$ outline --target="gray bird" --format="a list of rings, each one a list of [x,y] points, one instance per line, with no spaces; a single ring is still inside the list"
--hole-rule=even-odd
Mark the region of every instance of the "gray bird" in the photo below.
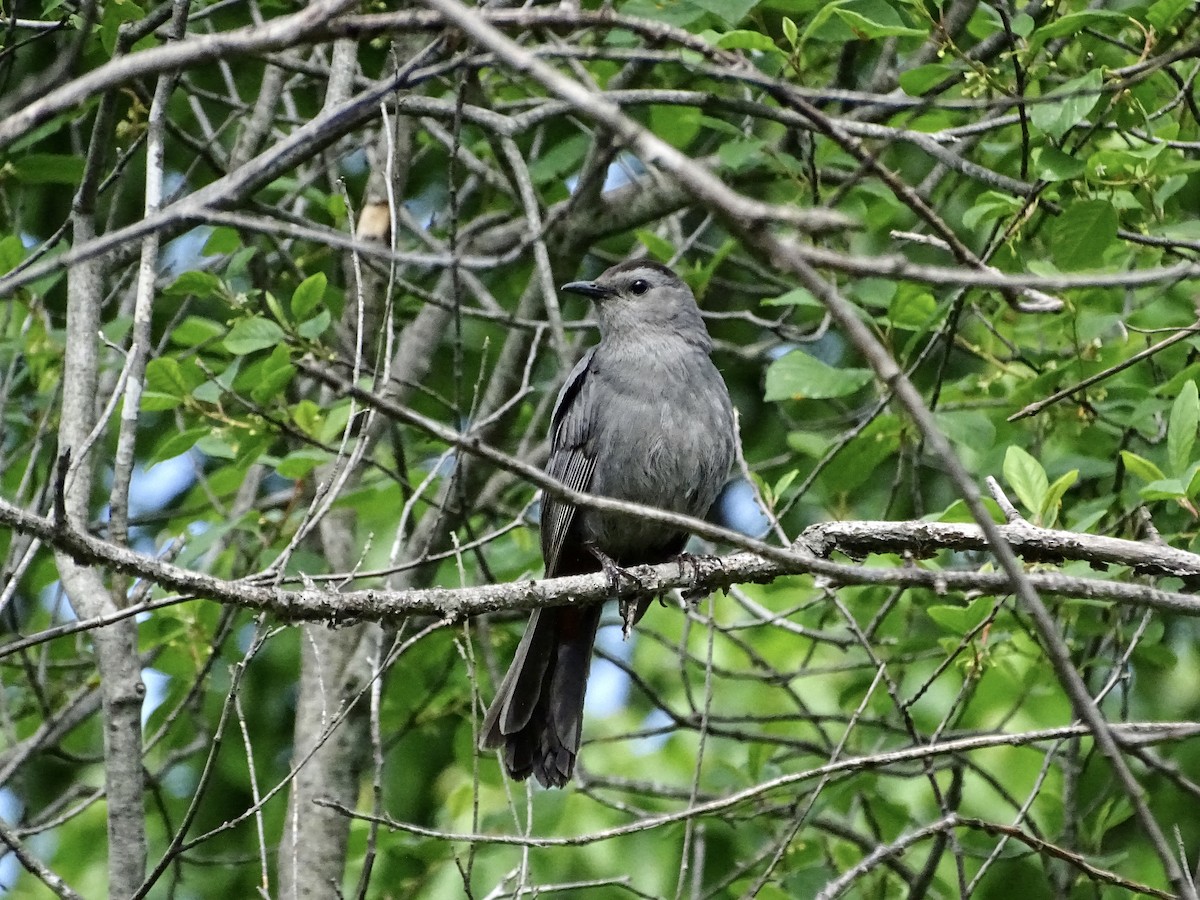
[[[733,411],[726,384],[710,359],[711,341],[690,288],[665,265],[637,259],[614,266],[594,281],[568,282],[561,290],[586,296],[596,304],[601,337],[572,370],[561,389],[552,416],[547,473],[576,490],[703,517],[725,483],[734,458],[736,437]],[[603,603],[535,610],[484,722],[482,744],[485,749],[504,747],[504,764],[511,777],[522,781],[532,773],[543,786],[561,787],[571,778],[580,745],[583,707],[594,641]],[[546,577],[605,571],[614,581],[623,567],[662,562],[681,555],[688,535],[668,526],[615,514],[582,509],[546,494],[541,505],[541,545]],[[627,626],[639,620],[649,603],[647,598],[625,614]]]

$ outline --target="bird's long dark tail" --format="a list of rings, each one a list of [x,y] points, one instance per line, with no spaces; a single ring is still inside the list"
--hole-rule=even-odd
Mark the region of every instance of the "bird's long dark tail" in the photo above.
[[[531,774],[544,786],[562,787],[571,778],[579,750],[584,700],[595,638],[603,604],[541,609],[533,613],[512,663],[485,718],[481,746],[487,750],[503,746],[505,766],[510,776],[521,781]]]

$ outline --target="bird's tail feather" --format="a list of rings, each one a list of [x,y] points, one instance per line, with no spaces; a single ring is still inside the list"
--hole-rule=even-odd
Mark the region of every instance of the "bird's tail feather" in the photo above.
[[[505,766],[510,776],[521,781],[532,773],[542,785],[561,787],[571,778],[580,745],[583,707],[593,647],[602,607],[601,603],[578,608],[564,607],[534,611],[510,667],[485,718],[481,745],[486,749],[504,747]]]

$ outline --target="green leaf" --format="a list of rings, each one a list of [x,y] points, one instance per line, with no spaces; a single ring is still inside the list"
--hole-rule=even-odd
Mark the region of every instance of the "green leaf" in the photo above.
[[[1159,178],[1162,166],[1154,164],[1163,148],[1143,145],[1139,146],[1132,140],[1120,148],[1106,147],[1091,154],[1087,160],[1090,179],[1109,184],[1147,181],[1152,176]],[[1113,190],[1107,195],[1115,207],[1119,204],[1124,208],[1141,210],[1140,201],[1125,190]]]
[[[769,36],[758,31],[744,30],[732,30],[719,36],[715,44],[720,49],[737,49],[773,52],[780,53],[780,49]]]
[[[978,597],[969,603],[966,609],[966,623],[969,630],[973,630],[981,626],[992,616],[996,606],[995,598],[986,595]]]
[[[704,128],[710,131],[725,135],[735,139],[741,139],[744,135],[743,131],[731,123],[705,114],[701,119],[701,123]]]
[[[1146,13],[1146,20],[1160,35],[1166,34],[1182,12],[1192,5],[1192,0],[1158,0],[1149,7]]]
[[[929,291],[903,289],[897,291],[890,305],[886,319],[895,327],[915,330],[927,328],[931,323],[937,311],[937,302]]]
[[[683,149],[690,145],[701,129],[701,111],[695,106],[673,106],[662,104],[653,104],[649,110],[649,127],[656,135],[678,149]]]
[[[201,252],[202,256],[214,256],[231,254],[238,250],[242,245],[240,234],[233,227],[221,226],[213,229]]]
[[[178,346],[193,347],[218,339],[224,332],[224,328],[211,320],[195,316],[188,316],[170,333],[170,341]]]
[[[919,288],[914,291],[906,287],[902,290],[894,280],[882,278],[867,277],[856,279],[848,290],[852,298],[865,309],[880,308],[889,308],[899,293],[908,292],[915,294],[919,292]]]
[[[982,194],[977,202],[963,214],[963,224],[970,229],[974,229],[982,222],[1008,217],[1017,214],[1021,209],[1023,205],[1022,201],[1018,198],[992,191],[987,191]]]
[[[926,31],[894,22],[890,23],[875,20],[847,8],[839,8],[834,11],[837,16],[845,22],[859,39],[873,39],[887,37],[926,37]]]
[[[320,425],[320,429],[316,435],[317,439],[323,443],[330,443],[340,439],[349,422],[351,406],[349,402],[341,402],[328,411]]]
[[[776,499],[780,498],[787,489],[799,474],[799,470],[792,469],[781,477],[770,490],[771,496]]]
[[[1148,644],[1143,642],[1138,645],[1134,652],[1134,659],[1138,665],[1145,665],[1166,673],[1172,672],[1179,665],[1179,658],[1168,646],[1161,644]]]
[[[163,295],[171,297],[182,297],[193,296],[199,298],[207,298],[218,297],[222,295],[223,285],[220,278],[210,273],[196,270],[192,270],[181,273],[174,282],[163,290]]]
[[[263,293],[263,300],[268,310],[272,315],[277,323],[284,323],[288,321],[287,316],[279,299],[270,290]]]
[[[960,499],[953,502],[942,512],[924,517],[926,521],[953,523],[972,523],[976,521],[974,515],[964,501]],[[985,498],[982,503],[991,516],[992,520],[998,524],[1004,524],[1006,520],[1004,515],[999,506],[992,498]]]
[[[795,48],[798,40],[799,34],[797,26],[794,20],[787,16],[781,18],[781,28],[785,38],[791,47]]]
[[[1003,471],[1006,481],[1029,512],[1036,515],[1045,502],[1049,488],[1047,475],[1041,464],[1026,451],[1015,445],[1009,445],[1003,465]]]
[[[826,885],[836,877],[838,873],[830,864],[791,868],[790,866],[786,874],[781,873],[782,886],[777,895],[773,897],[762,894],[755,889],[752,894],[762,900],[780,900],[784,898],[816,897]]]
[[[700,8],[715,15],[731,26],[740,23],[752,9],[757,6],[760,0],[686,0],[689,4]]]
[[[1069,525],[1070,529],[1077,532],[1086,533],[1090,532],[1108,513],[1108,498],[1101,499],[1074,505],[1072,509],[1072,515]]]
[[[277,474],[284,478],[294,480],[303,478],[317,466],[331,459],[331,454],[325,451],[314,448],[306,448],[291,452],[281,460],[275,467]]]
[[[808,24],[800,39],[802,44],[810,40],[828,40],[833,41],[845,39],[847,30],[842,22],[836,19],[834,14],[838,7],[850,1],[848,0],[831,0],[833,1],[818,5],[816,13],[810,17]],[[834,29],[830,27],[831,20],[844,27]]]
[[[327,196],[325,200],[325,208],[336,222],[340,223],[344,223],[347,219],[348,210],[345,198],[340,195],[335,193]]]
[[[241,428],[234,432],[235,440],[232,444],[236,460],[243,466],[257,461],[266,451],[276,436],[273,432],[261,430]]]
[[[308,318],[312,312],[323,300],[328,281],[326,275],[322,272],[318,272],[302,281],[293,292],[290,305],[292,312],[296,319],[301,321]]]
[[[236,455],[235,449],[223,432],[214,432],[210,430],[208,434],[201,437],[195,444],[196,448],[209,457],[224,459],[234,459]]]
[[[84,169],[84,161],[81,157],[70,155],[39,153],[30,153],[13,160],[9,163],[17,179],[25,185],[50,184],[63,184],[74,185],[81,181]]]
[[[1127,470],[1143,481],[1152,482],[1165,479],[1164,473],[1152,462],[1127,450],[1121,450],[1120,455]]]
[[[956,71],[952,66],[942,63],[930,63],[901,72],[899,76],[899,85],[904,92],[911,96],[921,96],[939,84],[954,76]]]
[[[651,231],[644,229],[636,229],[635,234],[636,238],[641,242],[651,256],[658,260],[665,262],[673,258],[675,251],[674,245]]]
[[[1042,180],[1051,181],[1064,181],[1078,178],[1083,176],[1086,170],[1086,165],[1084,161],[1063,152],[1052,146],[1045,146],[1036,150],[1033,155],[1033,166],[1036,177]]]
[[[311,437],[315,437],[322,422],[322,414],[320,409],[313,401],[305,399],[296,404],[291,410],[292,420],[303,433]]]
[[[1082,76],[1053,89],[1050,94],[1037,100],[1029,109],[1030,120],[1037,128],[1057,141],[1062,139],[1066,132],[1083,121],[1099,99],[1103,76],[1099,67],[1094,67]]]
[[[738,247],[738,242],[732,238],[727,238],[717,250],[709,257],[708,261],[695,267],[692,272],[685,275],[685,279],[693,291],[698,300],[702,300],[714,275],[728,256]]]
[[[174,458],[188,451],[203,437],[209,433],[211,429],[206,427],[199,427],[168,434],[166,438],[157,445],[147,460],[147,466]]]
[[[103,4],[99,30],[100,40],[106,54],[112,56],[114,52],[120,26],[127,22],[137,21],[144,17],[145,13],[138,5],[130,0],[111,0]]]
[[[959,448],[961,453],[974,455],[982,449],[994,446],[996,435],[994,423],[982,410],[967,409],[939,410],[935,415],[938,424],[947,438]]]
[[[13,269],[22,262],[25,256],[25,250],[20,238],[15,235],[7,235],[0,239],[0,275],[5,274]]]
[[[979,627],[990,618],[996,605],[994,598],[987,596],[980,596],[965,607],[953,605],[936,605],[928,608],[927,613],[934,621],[950,633],[960,636],[965,636]]]
[[[1071,470],[1051,484],[1037,513],[1037,517],[1040,524],[1048,528],[1053,527],[1057,520],[1061,505],[1061,501],[1067,490],[1076,483],[1079,474],[1078,470]]]
[[[140,400],[140,409],[145,412],[165,411],[179,407],[183,403],[183,398],[172,394],[168,394],[158,391],[147,389],[142,392]]]
[[[257,249],[254,245],[246,246],[232,254],[226,261],[225,272],[226,277],[230,279],[248,277],[249,263],[257,253]]]
[[[686,28],[707,14],[705,10],[695,4],[682,0],[628,0],[619,7],[622,14],[638,17]]]
[[[962,636],[968,630],[966,626],[966,610],[959,606],[945,605],[938,605],[927,608],[927,613],[931,619],[949,633]]]
[[[765,400],[770,401],[784,400],[823,399],[846,396],[855,392],[870,382],[873,376],[870,370],[851,368],[835,368],[800,350],[794,350],[771,364],[767,371]]]
[[[897,9],[897,5],[879,0],[835,0],[829,3],[816,4],[816,13],[811,16],[801,41],[816,40],[831,42],[841,42],[895,36],[927,37],[927,29],[914,28],[902,18]]]
[[[192,391],[206,380],[204,372],[191,360],[181,363],[173,357],[161,357],[150,360],[147,364],[144,383],[146,390],[181,400],[190,395]]]
[[[791,431],[787,437],[788,447],[797,454],[817,459],[823,456],[829,448],[830,442],[828,438],[822,436],[806,430]]]
[[[1148,484],[1139,491],[1140,496],[1146,500],[1182,500],[1188,495],[1182,480],[1174,478],[1168,478],[1154,481]]]
[[[290,354],[287,346],[281,343],[263,363],[258,382],[250,389],[251,396],[257,403],[265,405],[283,391],[295,375],[296,369],[290,362]]]
[[[326,331],[331,323],[331,313],[327,310],[323,310],[315,316],[302,323],[297,329],[298,334],[302,337],[308,340],[315,340]]]
[[[736,140],[723,142],[718,148],[717,155],[723,169],[735,172],[754,167],[764,162],[766,158],[764,151],[765,141],[757,138],[744,138]]]
[[[1167,201],[1185,187],[1189,180],[1187,176],[1182,174],[1178,174],[1167,177],[1154,192],[1154,207],[1161,212],[1164,208]]]
[[[1195,381],[1189,380],[1183,386],[1173,403],[1168,424],[1167,436],[1168,458],[1172,472],[1177,475],[1185,473],[1192,460],[1192,453],[1200,420],[1200,399]]]
[[[583,159],[589,143],[587,135],[573,134],[543,152],[528,166],[530,177],[536,185],[540,186],[560,179],[578,168]]]
[[[283,340],[284,332],[278,324],[263,317],[255,316],[237,322],[224,342],[225,348],[234,355],[244,355],[274,346]]]
[[[878,483],[881,466],[890,468],[896,464],[895,456],[901,444],[902,425],[896,416],[884,415],[875,419],[856,437],[837,454],[825,468],[821,476],[821,483],[840,493],[848,493],[865,483]],[[793,436],[789,434],[789,445],[794,445]]]
[[[1076,270],[1100,267],[1104,253],[1115,240],[1118,224],[1117,213],[1109,203],[1103,200],[1087,200],[1071,204],[1054,223],[1051,250],[1056,263],[1064,270]]]
[[[239,359],[234,359],[232,365],[228,367],[217,380],[210,380],[196,388],[192,395],[194,399],[202,403],[219,404],[228,388],[228,384],[223,384],[226,374],[230,372],[236,374]]]
[[[1036,49],[1048,41],[1060,37],[1078,35],[1084,28],[1106,21],[1119,20],[1119,25],[1129,22],[1129,16],[1120,12],[1101,10],[1070,13],[1048,24],[1036,29],[1030,37],[1031,50]]]
[[[802,288],[795,288],[777,297],[762,300],[760,305],[769,306],[797,306],[818,309],[823,309],[825,305],[806,289]]]

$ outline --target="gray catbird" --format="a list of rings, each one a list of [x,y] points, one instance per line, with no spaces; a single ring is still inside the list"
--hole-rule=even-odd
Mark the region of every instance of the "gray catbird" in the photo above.
[[[711,342],[690,288],[668,268],[654,261],[634,260],[610,268],[596,280],[565,284],[562,289],[595,301],[602,339],[573,368],[560,392],[552,416],[548,473],[573,489],[696,516],[704,515],[725,483],[734,458],[736,437],[732,406],[725,383],[710,359]],[[533,774],[543,786],[562,786],[571,778],[580,744],[583,706],[593,646],[603,604],[535,610],[483,724],[483,748],[503,747],[507,772],[519,781]],[[605,571],[614,579],[622,567],[663,562],[682,553],[688,535],[673,528],[630,517],[578,508],[546,494],[541,505],[541,545],[546,577]],[[636,623],[650,601],[643,599],[625,620]]]

